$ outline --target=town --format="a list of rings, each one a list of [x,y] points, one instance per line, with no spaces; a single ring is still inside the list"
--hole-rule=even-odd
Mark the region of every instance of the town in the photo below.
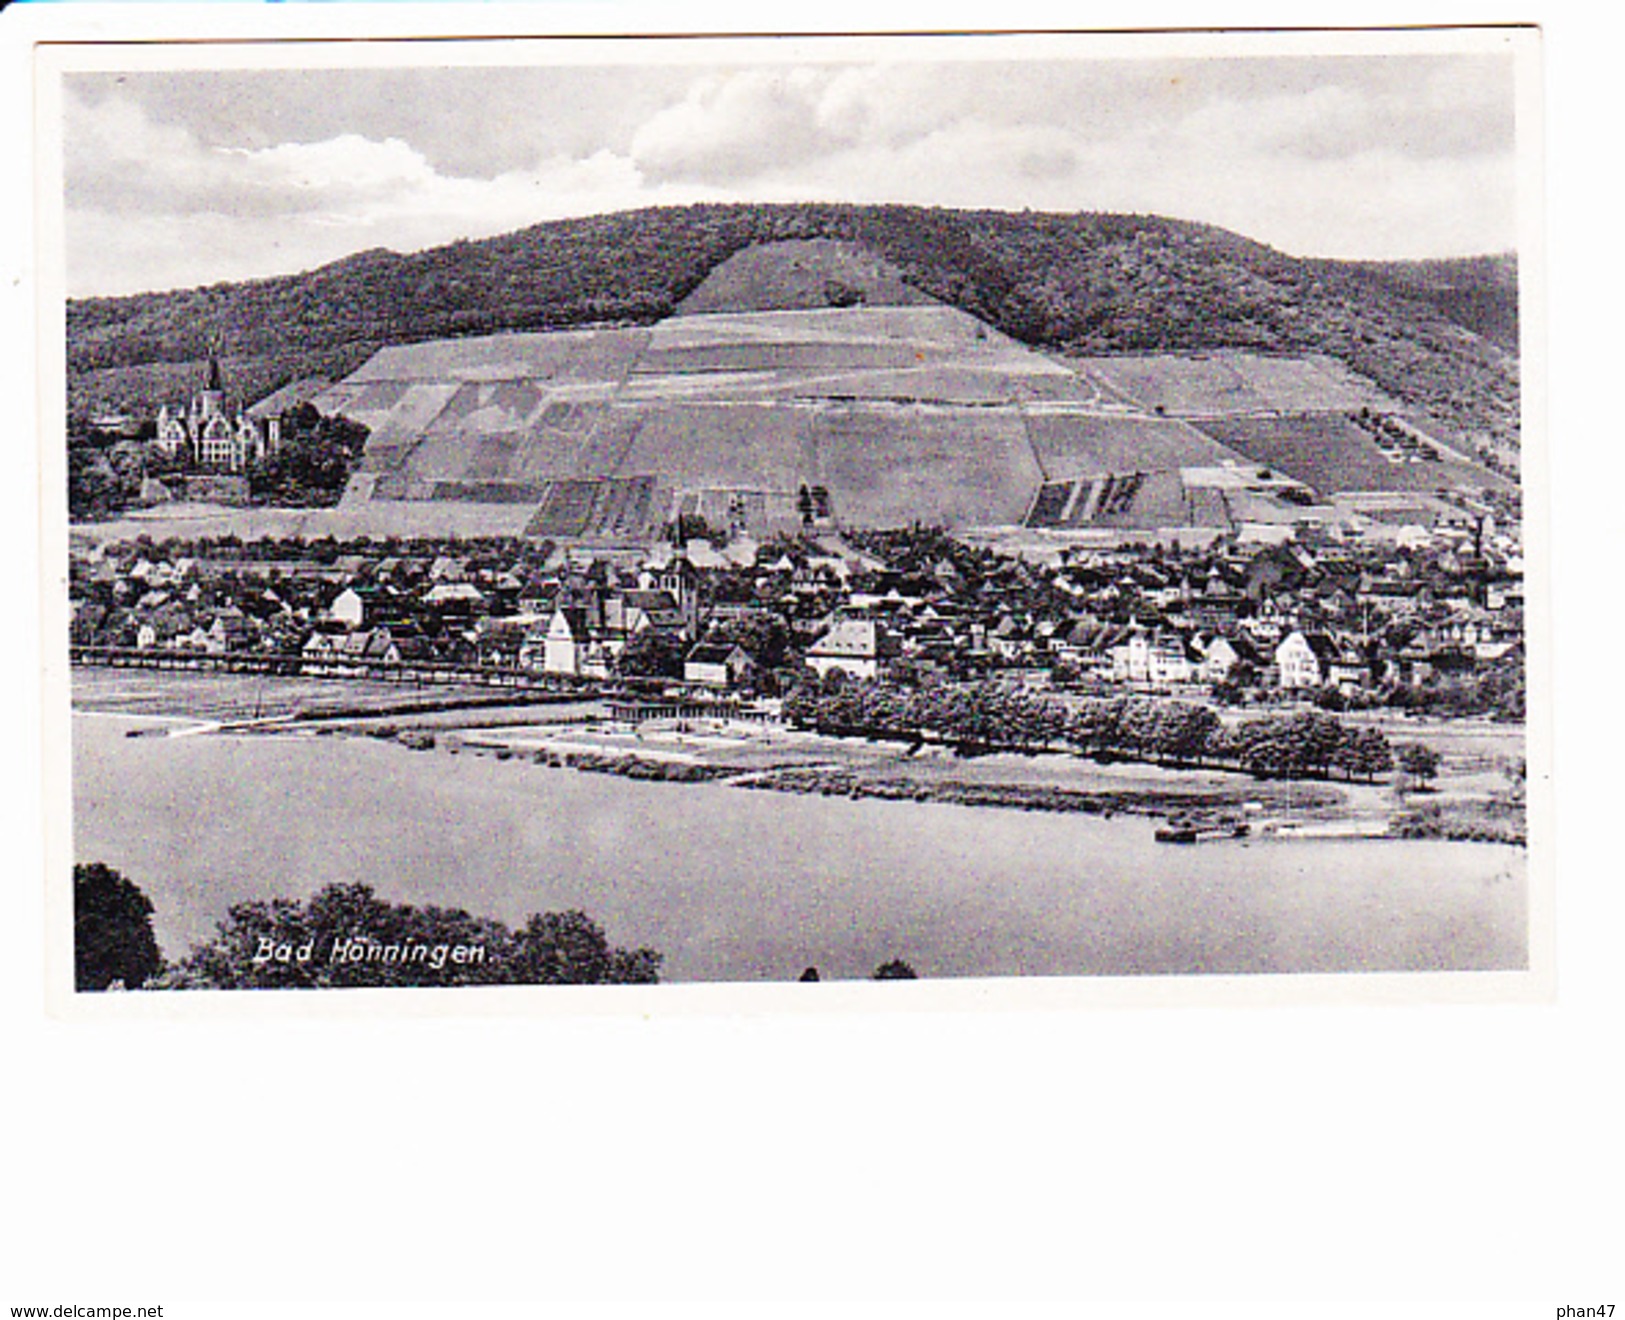
[[[745,697],[780,697],[809,674],[909,684],[990,680],[1063,692],[1145,692],[1253,706],[1310,701],[1331,710],[1383,706],[1442,714],[1522,719],[1522,550],[1508,510],[1460,500],[1398,544],[1308,529],[1286,542],[1251,546],[1235,538],[1196,549],[1138,540],[1108,548],[1062,547],[1044,559],[1005,554],[931,528],[868,532],[811,529],[762,541],[691,536],[651,548],[595,547],[501,538],[471,540],[141,540],[76,547],[71,564],[71,640],[76,658],[176,662],[203,656],[310,675],[357,676],[454,670],[462,680],[585,686],[635,679]]]

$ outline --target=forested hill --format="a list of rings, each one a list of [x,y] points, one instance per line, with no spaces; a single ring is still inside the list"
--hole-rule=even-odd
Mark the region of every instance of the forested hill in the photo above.
[[[548,223],[500,237],[403,255],[375,249],[302,275],[119,298],[70,301],[67,312],[71,417],[113,407],[150,413],[217,345],[232,383],[243,396],[256,396],[297,375],[347,372],[381,344],[499,331],[654,321],[671,313],[720,261],[753,244],[792,238],[828,238],[858,243],[890,263],[909,284],[1035,346],[1070,354],[1229,347],[1329,353],[1432,416],[1457,439],[1517,444],[1517,366],[1509,353],[1445,315],[1428,289],[1378,277],[1368,266],[1296,259],[1220,229],[1150,216],[979,211],[893,206],[735,204],[651,209]]]
[[[1350,263],[1345,267],[1402,296],[1428,303],[1450,319],[1513,354],[1518,352],[1518,264],[1514,253],[1460,259]]]

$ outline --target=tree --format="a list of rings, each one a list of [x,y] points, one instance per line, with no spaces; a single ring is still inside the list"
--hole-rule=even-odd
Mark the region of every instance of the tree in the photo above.
[[[649,628],[634,635],[627,643],[617,660],[617,671],[624,676],[681,679],[684,673],[685,650],[681,640],[668,634]]]
[[[713,642],[739,644],[758,666],[770,670],[782,667],[789,657],[792,638],[789,628],[782,617],[776,613],[748,615],[713,626],[705,640]]]
[[[70,516],[77,518],[100,518],[121,509],[123,501],[123,484],[104,452],[87,445],[74,445],[68,449],[68,499]]]
[[[1425,744],[1411,743],[1400,749],[1397,759],[1397,764],[1406,785],[1413,791],[1418,791],[1436,778],[1440,764],[1439,753]]]
[[[1358,777],[1369,780],[1392,769],[1393,753],[1386,737],[1380,730],[1361,728],[1350,728],[1345,730],[1342,740],[1334,753],[1332,764],[1334,768],[1340,769],[1350,778]]]
[[[727,532],[715,530],[703,516],[692,512],[680,512],[668,527],[669,539],[674,545],[683,546],[694,540],[706,540],[716,544],[725,544],[727,540]]]
[[[648,948],[629,951],[612,948],[599,927],[581,911],[533,915],[525,927],[515,934],[508,965],[513,981],[528,984],[649,984],[657,982],[661,956]]]
[[[365,445],[368,428],[341,416],[324,416],[308,402],[282,415],[282,442],[277,452],[249,467],[250,488],[256,498],[280,504],[322,506],[336,503]]]
[[[161,971],[163,963],[151,925],[153,905],[140,888],[117,871],[99,862],[74,866],[75,984],[78,991],[104,991],[116,981],[129,988],[138,988]]]
[[[148,470],[149,447],[138,441],[126,439],[115,443],[107,451],[108,464],[120,483],[120,493],[127,502],[138,498]]]
[[[872,979],[877,980],[906,979],[918,979],[915,971],[907,962],[894,959],[881,964],[874,973]]]
[[[197,947],[164,983],[171,988],[322,988],[356,986],[416,986],[651,983],[657,980],[662,955],[648,948],[625,950],[610,945],[601,929],[581,912],[536,914],[516,933],[502,923],[458,910],[390,904],[364,884],[331,885],[304,902],[279,898],[234,905],[212,939]]]

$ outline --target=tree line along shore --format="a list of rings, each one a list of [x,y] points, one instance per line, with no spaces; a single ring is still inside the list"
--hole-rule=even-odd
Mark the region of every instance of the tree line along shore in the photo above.
[[[598,923],[580,910],[534,913],[519,927],[456,909],[388,902],[365,883],[329,884],[304,900],[277,898],[233,904],[213,935],[176,960],[165,959],[152,929],[155,906],[138,884],[107,864],[91,861],[74,867],[74,962],[76,991],[403,988],[490,986],[613,986],[658,984],[664,956],[650,947],[620,948],[611,943]],[[895,958],[879,964],[874,980],[916,979],[911,965]],[[818,981],[817,969],[802,970],[799,981]]]

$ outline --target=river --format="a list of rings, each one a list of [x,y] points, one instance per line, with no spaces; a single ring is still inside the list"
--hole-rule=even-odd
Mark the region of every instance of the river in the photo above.
[[[153,899],[158,940],[172,958],[209,935],[234,901],[308,895],[329,882],[366,882],[391,901],[456,907],[518,925],[532,912],[580,907],[596,919],[614,943],[662,950],[665,980],[789,980],[810,964],[826,978],[867,976],[880,963],[899,957],[927,976],[1513,969],[1526,966],[1526,855],[1505,845],[1389,840],[1224,842],[1182,848],[1154,843],[1151,821],[756,792],[712,784],[652,783],[345,737],[196,736],[125,738],[131,718],[77,714],[73,718],[75,859],[115,865]]]

